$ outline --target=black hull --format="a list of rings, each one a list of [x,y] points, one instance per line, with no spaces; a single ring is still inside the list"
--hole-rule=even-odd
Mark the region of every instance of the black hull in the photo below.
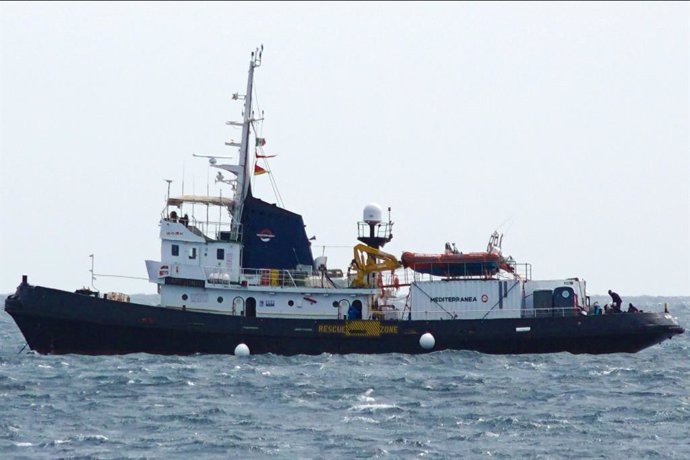
[[[682,333],[683,329],[663,313],[644,313],[546,318],[471,320],[401,321],[358,321],[261,318],[252,318],[196,312],[119,302],[30,285],[23,284],[6,300],[5,309],[14,319],[31,349],[44,354],[78,353],[95,355],[136,353],[169,354],[233,354],[236,346],[242,342],[248,346],[252,354],[269,353],[284,355],[334,353],[402,353],[415,354],[448,349],[476,351],[495,354],[546,353],[562,352],[599,354],[603,353],[636,352]],[[435,345],[432,350],[424,350],[418,340],[427,331],[435,337]],[[515,328],[531,328],[526,332],[518,332]]]

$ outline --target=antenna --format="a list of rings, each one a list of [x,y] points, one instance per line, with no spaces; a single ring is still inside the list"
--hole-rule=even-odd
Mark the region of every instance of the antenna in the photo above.
[[[95,291],[98,291],[94,284],[95,280],[96,280],[94,272],[94,258],[95,260],[94,254],[90,254],[89,256],[91,260],[91,269],[89,270],[91,274],[91,285]]]
[[[169,210],[170,190],[171,184],[173,181],[174,180],[166,179],[163,181],[167,182],[167,190],[166,209],[166,219],[169,215]]]
[[[181,195],[185,196],[184,195],[185,174],[185,165],[183,160],[183,171],[182,178],[181,191]],[[182,203],[180,203],[180,211],[182,210],[181,205],[182,207]]]
[[[255,52],[252,53],[253,66],[258,68],[261,64],[262,55],[263,51],[263,44],[262,44],[259,49],[258,47]]]

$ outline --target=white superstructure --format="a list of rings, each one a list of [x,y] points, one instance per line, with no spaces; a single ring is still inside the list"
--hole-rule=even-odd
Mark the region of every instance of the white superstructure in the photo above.
[[[227,123],[242,128],[241,142],[230,141],[225,144],[240,150],[238,164],[221,164],[218,157],[208,156],[210,167],[217,169],[216,182],[228,186],[228,192],[217,196],[187,195],[168,197],[160,223],[161,255],[158,261],[146,260],[149,280],[158,285],[162,307],[252,317],[335,319],[429,320],[521,318],[539,316],[539,310],[564,314],[588,309],[584,282],[574,279],[547,281],[531,281],[528,270],[523,276],[503,271],[470,276],[425,277],[408,271],[400,278],[411,281],[401,283],[396,271],[401,265],[397,258],[380,250],[392,237],[389,207],[389,222],[383,222],[383,208],[374,202],[366,206],[359,224],[359,238],[364,244],[355,246],[353,262],[345,277],[342,270],[327,270],[325,256],[317,257],[312,265],[306,265],[297,260],[294,269],[262,268],[245,268],[247,237],[258,244],[278,244],[281,228],[255,227],[251,235],[243,234],[252,215],[243,216],[247,201],[251,199],[250,181],[255,171],[262,171],[256,165],[257,158],[268,158],[256,150],[266,142],[257,135],[255,114],[252,105],[254,69],[261,65],[262,48],[251,55],[246,95],[235,94],[233,99],[244,100],[243,121]],[[487,253],[500,254],[501,237],[494,232]],[[275,206],[262,203],[263,209],[276,210]],[[250,146],[257,147],[250,156]],[[222,172],[232,174],[227,179]],[[453,245],[453,254],[459,254]],[[193,212],[201,207],[202,213]]]

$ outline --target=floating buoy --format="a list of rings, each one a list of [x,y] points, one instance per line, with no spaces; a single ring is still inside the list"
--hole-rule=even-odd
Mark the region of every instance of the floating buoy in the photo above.
[[[420,346],[426,350],[428,350],[432,349],[435,345],[435,340],[434,336],[430,333],[427,332],[422,335],[419,340]]]
[[[250,351],[248,346],[243,343],[239,343],[236,347],[234,351],[234,355],[237,356],[243,357],[248,356],[250,355]]]

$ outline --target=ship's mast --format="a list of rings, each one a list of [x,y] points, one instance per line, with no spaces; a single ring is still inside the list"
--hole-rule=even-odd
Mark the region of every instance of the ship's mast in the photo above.
[[[253,121],[252,104],[253,83],[254,69],[260,66],[263,49],[263,45],[252,53],[250,63],[248,75],[247,88],[244,98],[245,102],[244,106],[242,139],[240,145],[239,168],[237,176],[237,185],[234,198],[235,206],[233,212],[233,221],[239,223],[241,218],[242,210],[244,201],[248,193],[252,171],[251,172],[252,162],[249,153],[250,149],[251,125]]]

